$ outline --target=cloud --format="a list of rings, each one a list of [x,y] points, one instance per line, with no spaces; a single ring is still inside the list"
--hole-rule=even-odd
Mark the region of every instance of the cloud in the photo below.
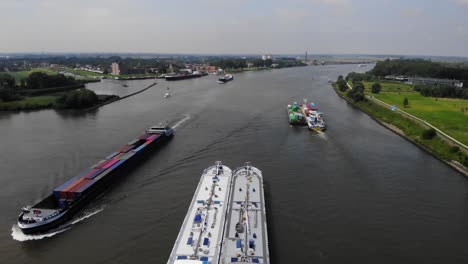
[[[424,11],[420,8],[405,8],[400,11],[400,15],[404,17],[414,18],[417,17],[421,17],[425,15]]]
[[[466,38],[464,37],[468,36],[466,29],[462,26],[459,26],[455,28],[455,36],[459,38]]]
[[[468,0],[454,0],[454,2],[460,5],[467,6],[468,6]]]
[[[313,3],[322,4],[333,5],[331,6],[341,7],[348,6],[350,4],[349,0],[309,0]]]

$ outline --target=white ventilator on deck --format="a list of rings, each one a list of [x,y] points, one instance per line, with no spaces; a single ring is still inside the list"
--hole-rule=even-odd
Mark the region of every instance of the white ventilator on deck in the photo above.
[[[219,161],[204,171],[195,193],[172,251],[167,264],[219,264],[220,247],[223,237],[223,233],[230,187],[232,172],[228,167],[223,165]]]
[[[270,264],[269,258],[267,230],[264,191],[262,174],[260,170],[250,165],[247,161],[244,166],[236,169],[233,173],[229,202],[224,233],[224,239],[221,251],[221,258],[219,264],[229,264],[233,263],[237,264],[246,263],[259,263]]]

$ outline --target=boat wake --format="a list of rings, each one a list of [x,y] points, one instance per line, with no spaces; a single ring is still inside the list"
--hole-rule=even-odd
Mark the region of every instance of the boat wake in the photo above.
[[[73,225],[78,223],[104,210],[104,208],[101,208],[93,210],[87,211],[85,212],[77,218],[73,219],[69,222],[47,233],[41,234],[24,234],[21,230],[16,224],[12,226],[12,231],[11,235],[14,240],[22,242],[27,241],[35,240],[39,240],[51,237],[66,231],[70,229]]]
[[[323,140],[328,140],[328,137],[326,133],[319,131],[315,131],[317,132],[317,136],[320,138],[325,139]]]
[[[185,117],[172,126],[172,130],[173,128],[174,130],[178,127],[185,122],[190,119],[190,115],[186,114]]]

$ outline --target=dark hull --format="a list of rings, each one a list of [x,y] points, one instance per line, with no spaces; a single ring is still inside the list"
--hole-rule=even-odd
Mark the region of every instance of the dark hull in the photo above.
[[[200,74],[201,75],[181,75],[171,76],[167,76],[165,77],[166,81],[172,81],[181,80],[197,78],[204,76]]]
[[[93,188],[86,194],[78,200],[75,201],[60,217],[53,221],[46,224],[35,227],[27,228],[21,228],[22,232],[26,234],[43,233],[59,227],[68,221],[86,205],[95,200],[96,197],[102,194],[104,190],[108,188],[113,184],[124,178],[128,172],[138,164],[145,160],[149,154],[155,151],[159,147],[164,144],[174,136],[165,136],[163,135],[135,155],[134,155],[119,166],[117,170],[115,170],[108,174],[97,183],[93,185]],[[55,200],[53,194],[46,198],[33,207],[40,208],[47,204],[53,203]],[[55,202],[57,211],[59,209],[58,205]],[[21,218],[21,214],[19,218]]]

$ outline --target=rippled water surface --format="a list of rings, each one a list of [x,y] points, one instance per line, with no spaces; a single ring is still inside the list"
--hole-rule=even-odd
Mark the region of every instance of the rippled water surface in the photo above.
[[[158,81],[157,85],[140,94],[86,113],[59,112],[48,110],[33,112],[0,114],[0,263],[166,263],[202,171],[218,159],[233,169],[248,160],[263,171],[266,187],[270,249],[273,263],[468,263],[468,180],[423,151],[379,125],[338,97],[327,82],[347,72],[364,70],[354,65],[340,66],[308,67],[236,74],[234,81],[222,85],[217,83],[215,76],[175,82]],[[28,241],[13,227],[20,208],[26,204],[32,204],[48,194],[57,186],[141,134],[147,126],[166,121],[177,126],[176,137],[87,208],[67,230],[53,236]],[[287,125],[286,104],[307,98],[316,103],[324,113],[329,128],[325,135],[318,135],[302,128],[292,128]],[[152,80],[120,82],[108,80],[103,83],[89,84],[90,88],[98,92],[125,95],[152,84]],[[162,97],[169,86],[175,96],[168,99]]]

